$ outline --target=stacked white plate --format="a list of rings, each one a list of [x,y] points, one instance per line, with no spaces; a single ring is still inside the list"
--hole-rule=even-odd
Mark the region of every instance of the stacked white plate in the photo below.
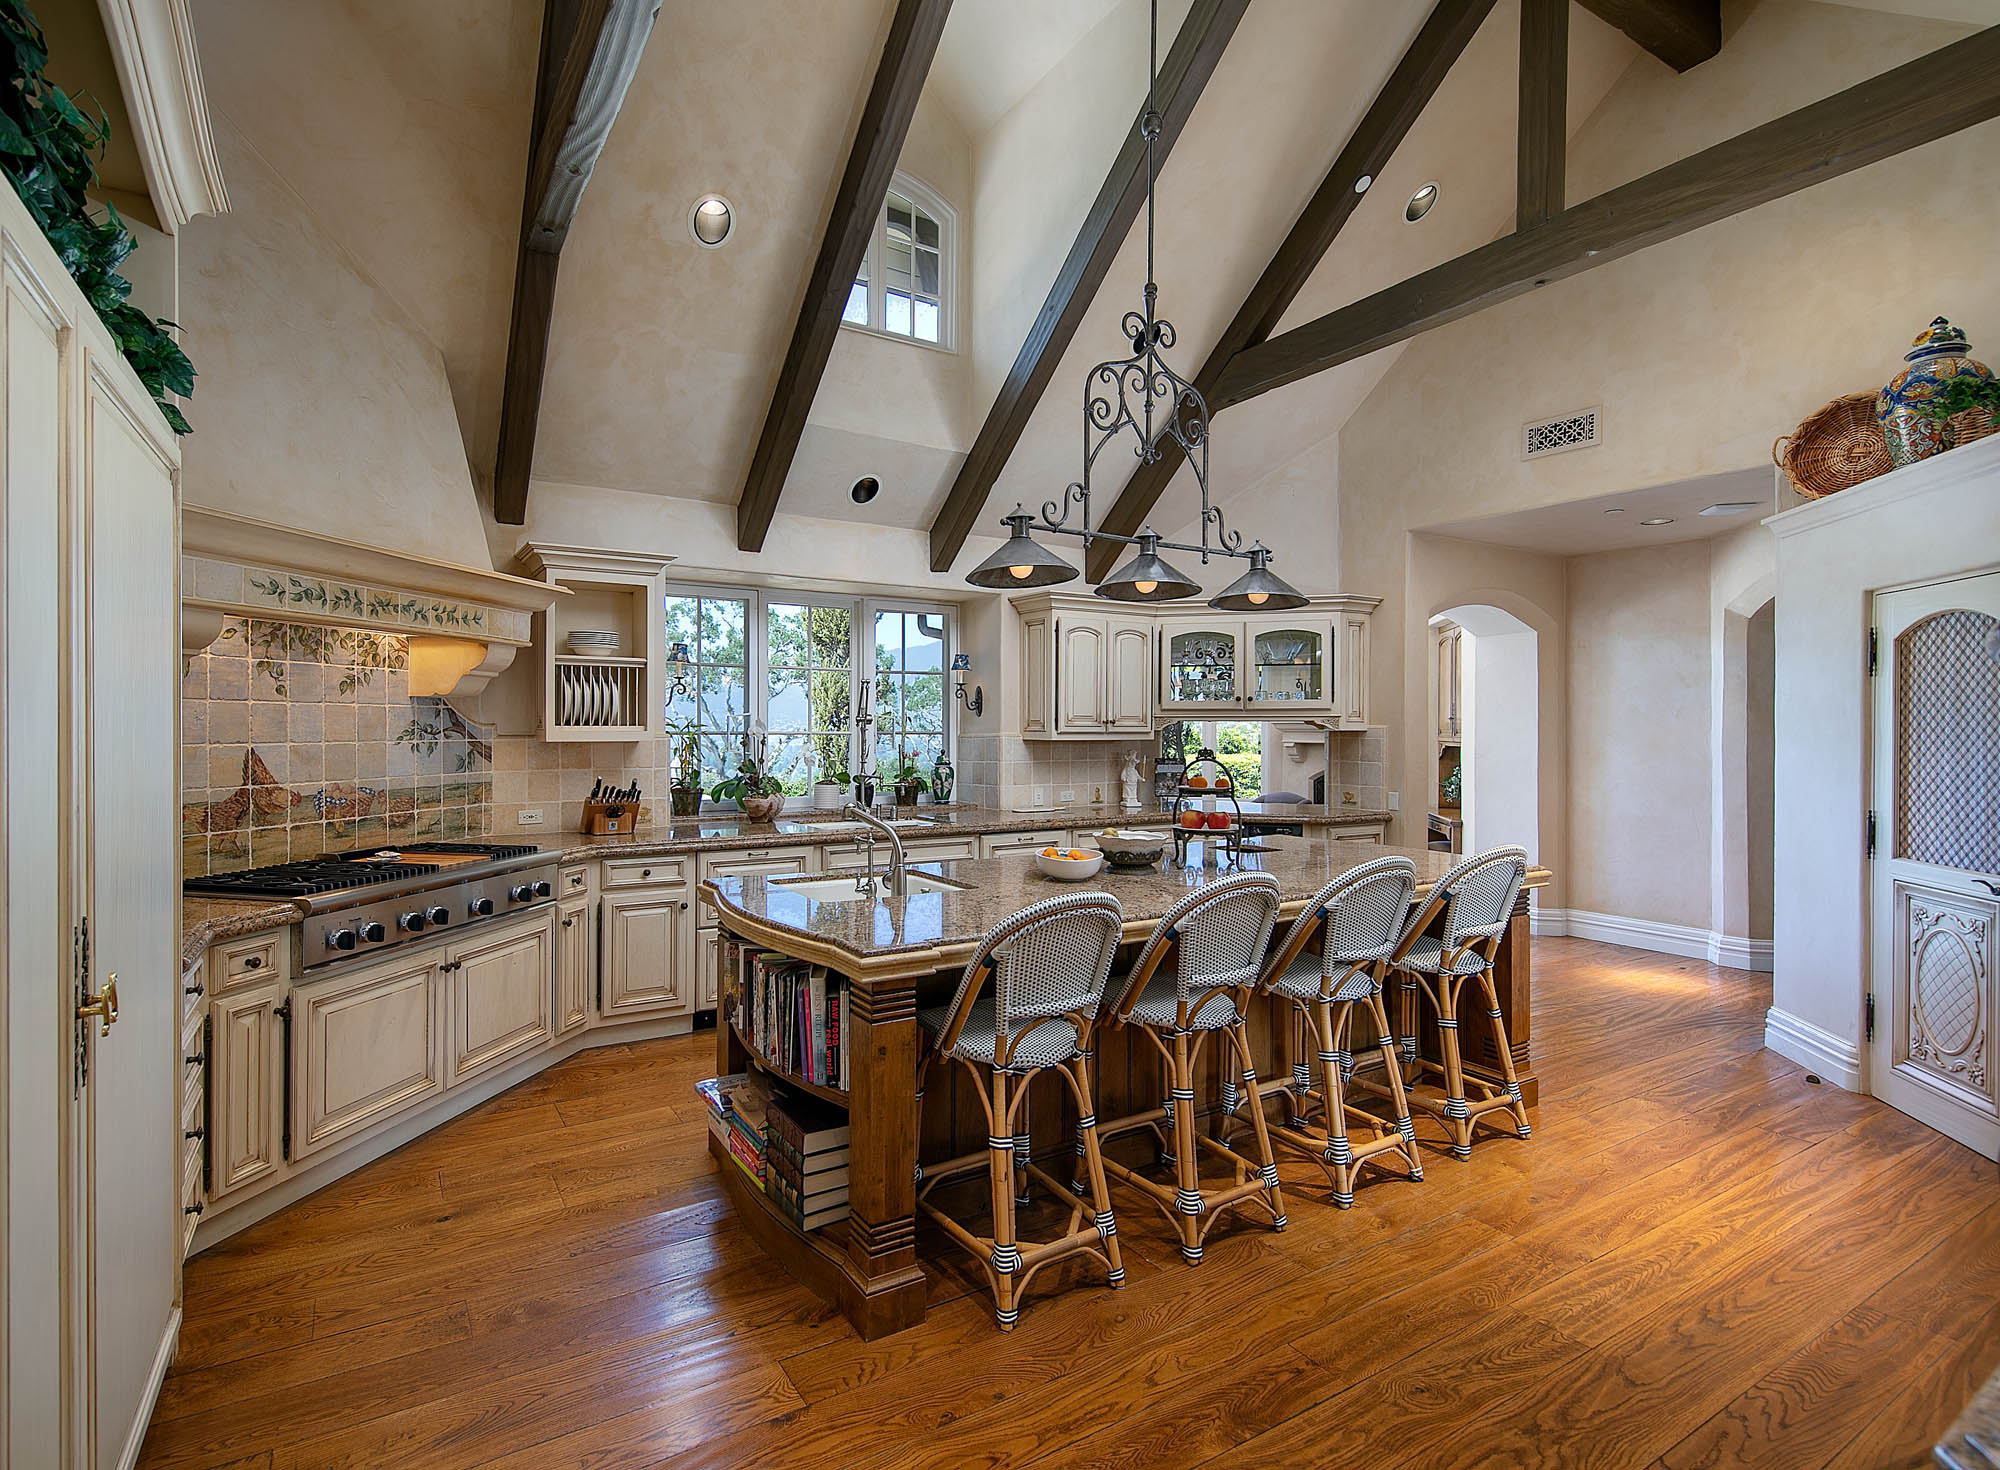
[[[601,630],[576,630],[567,635],[566,641],[569,652],[576,656],[596,658],[612,657],[618,653],[619,636],[615,631]]]

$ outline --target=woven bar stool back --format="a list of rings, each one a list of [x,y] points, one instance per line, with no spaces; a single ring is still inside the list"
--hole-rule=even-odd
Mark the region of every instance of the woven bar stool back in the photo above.
[[[1103,1165],[1112,1176],[1138,1188],[1163,1209],[1180,1232],[1182,1257],[1191,1265],[1200,1262],[1206,1233],[1223,1211],[1253,1199],[1269,1211],[1275,1229],[1285,1228],[1284,1210],[1241,1007],[1261,974],[1279,909],[1279,884],[1269,873],[1240,873],[1201,887],[1174,905],[1159,921],[1129,974],[1118,984],[1112,1011],[1119,1023],[1137,1028],[1161,1054],[1168,1085],[1161,1112],[1136,1114],[1100,1129],[1105,1137],[1142,1127],[1151,1131],[1160,1143],[1159,1161],[1175,1170],[1171,1189],[1114,1160]],[[1196,1134],[1194,1080],[1201,1052],[1210,1036],[1221,1036],[1227,1049],[1218,1139]],[[1255,1153],[1247,1159],[1227,1145],[1243,1099],[1238,1078],[1247,1085]],[[1199,1175],[1203,1148],[1229,1162],[1233,1182],[1204,1190]],[[1172,955],[1172,975],[1157,974]]]
[[[1290,1005],[1290,1077],[1265,1085],[1264,1092],[1285,1094],[1290,1106],[1286,1124],[1272,1129],[1277,1139],[1308,1154],[1328,1173],[1337,1207],[1351,1207],[1360,1166],[1396,1160],[1401,1175],[1420,1182],[1422,1170],[1395,1056],[1395,1039],[1380,998],[1386,963],[1404,932],[1416,883],[1414,861],[1405,857],[1382,857],[1359,866],[1326,885],[1307,906],[1267,968],[1259,990]],[[1371,1020],[1382,1053],[1381,1080],[1357,1079],[1349,1035],[1356,1006]],[[1387,1118],[1350,1102],[1350,1081],[1389,1100],[1393,1109]],[[1317,957],[1304,951],[1316,932],[1321,943]],[[1324,1126],[1313,1130],[1308,1119],[1317,1110]],[[1356,1123],[1367,1130],[1357,1142],[1350,1134]]]
[[[980,1263],[994,1296],[996,1322],[1009,1331],[1018,1319],[1020,1296],[1041,1266],[1082,1252],[1104,1263],[1111,1286],[1123,1285],[1123,1274],[1107,1186],[1099,1157],[1088,1065],[1089,1047],[1124,921],[1120,904],[1106,893],[1060,895],[1020,910],[989,930],[970,957],[951,1003],[918,1011],[918,1020],[928,1041],[923,1064],[926,1075],[934,1058],[957,1063],[973,1076],[988,1125],[985,1149],[918,1170],[918,1207]],[[1062,1074],[1078,1106],[1081,1155],[1078,1173],[1093,1208],[1070,1202],[1068,1224],[1056,1238],[1039,1243],[1019,1241],[1017,1215],[1031,1174],[1056,1191],[1064,1187],[1031,1163],[1026,1104],[1029,1085],[1044,1070]],[[983,1168],[990,1178],[993,1220],[991,1236],[978,1236],[929,1200],[930,1192],[948,1180]]]
[[[1436,1074],[1443,1083],[1443,1098],[1412,1097],[1417,1106],[1442,1118],[1450,1134],[1453,1157],[1468,1158],[1475,1127],[1481,1118],[1502,1111],[1510,1115],[1515,1136],[1526,1139],[1531,1131],[1514,1067],[1492,970],[1526,877],[1529,856],[1522,846],[1505,846],[1474,855],[1451,868],[1438,881],[1429,900],[1411,918],[1390,962],[1403,972],[1403,1061],[1407,1079]],[[1495,1084],[1466,1074],[1460,1049],[1458,999],[1466,983],[1475,981],[1482,992],[1502,1082]],[[1416,999],[1420,993],[1437,1017],[1443,1062],[1416,1057]],[[1441,934],[1426,933],[1442,908]],[[1468,1085],[1482,1095],[1469,1097]]]

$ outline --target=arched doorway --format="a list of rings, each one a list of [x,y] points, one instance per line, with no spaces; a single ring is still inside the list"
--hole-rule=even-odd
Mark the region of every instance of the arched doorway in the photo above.
[[[1504,845],[1520,845],[1539,857],[1539,648],[1537,631],[1514,614],[1491,604],[1474,603],[1445,608],[1430,619],[1434,627],[1447,622],[1458,627],[1458,752],[1462,851],[1473,852]],[[1448,747],[1449,721],[1440,726],[1441,753]]]

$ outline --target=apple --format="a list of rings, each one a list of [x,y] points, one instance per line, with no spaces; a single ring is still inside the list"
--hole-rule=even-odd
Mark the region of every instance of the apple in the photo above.
[[[1231,824],[1229,814],[1219,811],[1206,814],[1206,825],[1209,829],[1218,831],[1227,830]]]
[[[1204,814],[1194,809],[1181,813],[1179,820],[1181,827],[1190,830],[1200,830],[1204,824]]]

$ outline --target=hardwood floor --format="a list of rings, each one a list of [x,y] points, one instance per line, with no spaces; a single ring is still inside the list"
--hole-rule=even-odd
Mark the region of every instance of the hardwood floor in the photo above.
[[[1823,1085],[1761,1046],[1766,978],[1577,940],[1537,940],[1535,1032],[1543,1095],[1531,1141],[1482,1138],[1470,1163],[1454,1163],[1430,1127],[1424,1184],[1368,1179],[1352,1211],[1334,1211],[1316,1166],[1284,1162],[1290,1229],[1219,1223],[1198,1269],[1180,1265],[1168,1222],[1129,1191],[1114,1191],[1129,1285],[1113,1294],[1079,1265],[1031,1290],[1018,1329],[1001,1336],[965,1260],[930,1236],[932,1311],[920,1328],[868,1345],[744,1240],[721,1199],[692,1082],[713,1069],[709,1035],[582,1054],[188,1263],[182,1353],[165,1384],[141,1463],[150,1466],[1074,1465],[1587,1466],[1914,1466],[2000,1358],[2000,1169],[1882,1105]]]

